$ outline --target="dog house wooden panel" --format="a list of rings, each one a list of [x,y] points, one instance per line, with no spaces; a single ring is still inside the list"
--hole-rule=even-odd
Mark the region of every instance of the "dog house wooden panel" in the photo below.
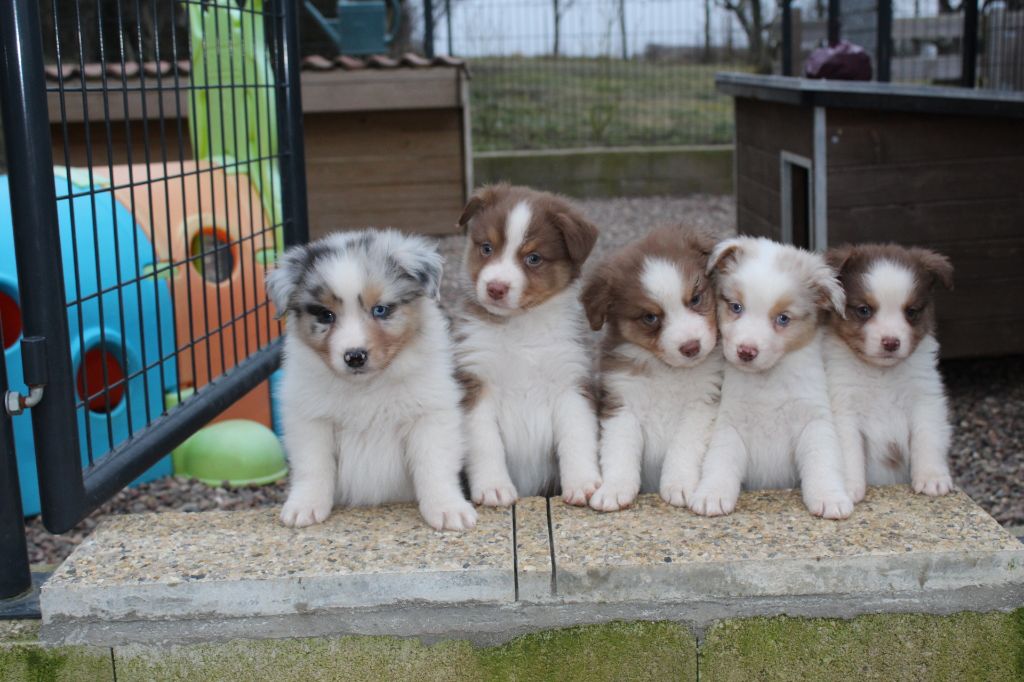
[[[721,74],[718,79],[719,89],[735,96],[738,225],[741,232],[781,238],[788,218],[780,170],[786,158],[801,157],[810,163],[808,182],[811,246],[821,248],[846,242],[888,241],[932,248],[950,256],[955,268],[955,290],[936,294],[940,335],[944,357],[997,355],[1024,352],[1024,309],[1006,304],[1024,295],[1024,94],[880,83],[850,83],[743,74]]]

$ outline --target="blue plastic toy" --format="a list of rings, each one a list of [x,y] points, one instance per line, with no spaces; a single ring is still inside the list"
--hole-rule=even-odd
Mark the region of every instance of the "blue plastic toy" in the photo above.
[[[68,300],[83,302],[67,307],[72,361],[75,372],[80,448],[83,467],[96,460],[162,413],[164,406],[163,388],[170,391],[177,387],[176,364],[160,359],[175,356],[174,313],[167,281],[147,272],[155,259],[152,245],[128,211],[105,191],[91,197],[79,176],[72,181],[60,170],[55,175],[57,196],[76,195],[57,202],[65,287]],[[0,176],[0,309],[4,322],[3,344],[10,386],[23,389],[20,330],[10,330],[11,325],[21,327],[9,192],[6,176]],[[24,514],[33,515],[41,511],[30,414],[26,413],[13,418],[15,442]],[[169,457],[162,459],[135,482],[152,480],[171,474],[171,462]],[[103,394],[104,365],[108,383],[131,377]],[[142,275],[140,281],[117,287],[118,282],[131,282]],[[77,253],[77,285],[74,254]],[[111,290],[97,296],[99,290]]]

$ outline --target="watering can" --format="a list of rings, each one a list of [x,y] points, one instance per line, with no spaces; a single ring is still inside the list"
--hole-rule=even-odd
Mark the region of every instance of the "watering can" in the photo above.
[[[368,55],[385,53],[398,34],[401,20],[399,0],[338,0],[336,7],[336,16],[327,19],[309,0],[304,0],[306,9],[336,45],[339,54],[350,55]],[[387,15],[389,6],[391,11],[391,24],[389,28]]]

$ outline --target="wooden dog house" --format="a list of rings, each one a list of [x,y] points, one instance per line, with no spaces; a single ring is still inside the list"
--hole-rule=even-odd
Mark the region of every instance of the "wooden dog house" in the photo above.
[[[1010,303],[1024,295],[1024,118],[1024,93],[988,92],[964,89],[868,82],[842,82],[730,73],[717,76],[718,89],[735,97],[735,183],[738,231],[819,249],[850,242],[892,242],[934,248],[953,261],[955,290],[937,292],[938,323],[944,358],[1024,353],[1024,309]]]

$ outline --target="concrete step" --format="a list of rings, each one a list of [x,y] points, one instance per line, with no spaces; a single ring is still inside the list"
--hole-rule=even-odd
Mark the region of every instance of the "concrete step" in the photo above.
[[[699,632],[716,620],[734,617],[787,615],[848,617],[866,613],[906,612],[942,614],[963,611],[1008,610],[1024,606],[1024,546],[961,492],[937,500],[913,494],[905,487],[874,488],[848,521],[832,522],[810,517],[795,491],[745,492],[734,515],[709,520],[666,505],[656,496],[642,496],[632,509],[610,515],[569,507],[557,499],[527,498],[510,510],[482,509],[477,530],[460,534],[435,532],[423,524],[414,505],[336,511],[324,525],[297,530],[281,527],[274,509],[238,512],[172,513],[110,517],[56,572],[42,588],[43,640],[50,643],[118,646],[129,643],[186,643],[261,638],[336,636],[352,634],[417,636],[426,640],[461,639],[492,646],[528,631],[613,620],[669,620],[686,622]]]

